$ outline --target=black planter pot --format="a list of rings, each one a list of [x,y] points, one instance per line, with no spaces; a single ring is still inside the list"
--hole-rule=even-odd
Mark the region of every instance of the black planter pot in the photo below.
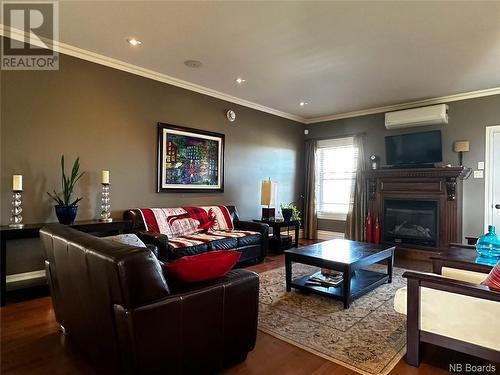
[[[70,225],[74,223],[77,213],[78,207],[77,205],[69,206],[64,206],[56,205],[55,207],[56,215],[59,221],[59,223],[66,225]]]
[[[293,214],[293,210],[288,208],[284,208],[280,211],[282,211],[282,214],[284,221],[290,221]]]

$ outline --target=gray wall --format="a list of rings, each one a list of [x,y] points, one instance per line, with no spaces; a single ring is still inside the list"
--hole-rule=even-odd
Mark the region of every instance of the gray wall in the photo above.
[[[470,140],[470,152],[464,154],[464,162],[465,166],[477,169],[477,161],[485,161],[485,126],[500,125],[500,95],[492,96],[449,103],[449,124],[441,126],[430,126],[400,130],[387,131],[384,127],[384,113],[308,125],[309,133],[306,138],[317,138],[332,137],[361,132],[367,133],[367,155],[375,154],[381,156],[381,163],[385,165],[385,155],[384,136],[405,133],[437,129],[442,130],[443,142],[443,160],[444,164],[458,165],[458,156],[453,151],[453,142],[457,140]],[[483,234],[484,226],[484,179],[475,179],[471,177],[463,182],[463,236]]]
[[[133,207],[166,207],[205,204],[236,204],[242,218],[257,218],[260,214],[260,181],[269,177],[278,182],[279,202],[290,202],[298,199],[302,185],[302,163],[303,125],[292,121],[155,81],[67,56],[61,55],[60,71],[1,71],[1,223],[6,225],[9,221],[11,174],[22,174],[24,178],[24,221],[28,223],[56,221],[52,202],[44,192],[61,187],[59,160],[62,153],[71,163],[77,155],[86,173],[77,190],[84,198],[80,205],[77,219],[90,219],[98,217],[100,170],[109,168],[111,175],[111,201],[113,217],[119,218],[125,209]],[[222,133],[226,135],[225,174],[225,193],[191,194],[155,193],[157,121]],[[22,266],[16,268],[15,261],[9,263],[9,273],[29,271],[38,268],[25,259]],[[225,117],[225,112],[229,107],[237,112],[237,121],[231,124]]]

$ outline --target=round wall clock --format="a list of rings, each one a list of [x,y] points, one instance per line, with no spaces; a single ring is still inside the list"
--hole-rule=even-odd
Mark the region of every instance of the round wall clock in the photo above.
[[[228,110],[226,113],[226,115],[227,119],[231,122],[234,122],[236,118],[236,113],[232,110]]]

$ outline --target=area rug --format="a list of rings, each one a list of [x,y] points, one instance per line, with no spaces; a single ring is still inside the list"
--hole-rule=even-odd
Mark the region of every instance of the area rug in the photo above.
[[[362,374],[377,375],[387,375],[406,352],[406,317],[394,311],[393,302],[396,290],[407,284],[401,276],[405,269],[394,268],[393,284],[385,284],[351,303],[349,309],[344,310],[342,302],[329,298],[294,290],[288,294],[285,290],[285,274],[284,267],[260,273],[260,298],[259,329],[269,334],[350,369]],[[318,268],[294,263],[293,268],[293,278],[315,272]],[[375,264],[371,269],[383,272],[386,268]]]

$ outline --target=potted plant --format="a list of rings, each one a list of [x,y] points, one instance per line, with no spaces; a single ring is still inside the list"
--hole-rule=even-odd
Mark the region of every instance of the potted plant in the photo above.
[[[280,204],[281,213],[282,213],[284,221],[289,221],[294,220],[300,221],[301,219],[301,214],[298,208],[294,202],[293,202],[286,205]]]
[[[64,154],[61,156],[62,190],[61,195],[54,190],[53,194],[47,192],[48,195],[57,203],[55,207],[56,214],[58,219],[61,224],[69,225],[73,223],[76,217],[78,208],[77,203],[83,198],[78,196],[75,200],[71,201],[75,186],[78,181],[85,172],[79,172],[80,168],[79,157],[77,157],[72,168],[71,173],[68,177],[65,172]]]

